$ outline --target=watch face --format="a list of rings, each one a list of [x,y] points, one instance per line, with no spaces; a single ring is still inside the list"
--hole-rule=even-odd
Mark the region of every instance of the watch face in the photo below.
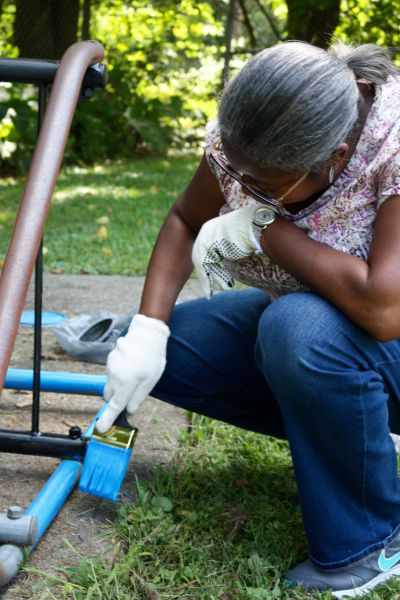
[[[257,209],[254,214],[253,219],[254,224],[263,227],[270,224],[275,220],[276,216],[275,212],[269,208],[265,207],[260,207],[262,208]]]

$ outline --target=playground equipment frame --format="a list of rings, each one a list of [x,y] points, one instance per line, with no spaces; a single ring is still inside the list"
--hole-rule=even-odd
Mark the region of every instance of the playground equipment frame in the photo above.
[[[104,376],[41,372],[41,331],[43,270],[42,241],[43,231],[62,160],[72,120],[79,97],[90,97],[94,89],[105,87],[106,68],[101,62],[104,57],[104,47],[94,40],[73,44],[59,61],[18,59],[0,59],[0,82],[35,84],[38,88],[38,138],[0,279],[0,391],[4,387],[32,390],[32,431],[15,431],[0,429],[0,452],[49,456],[64,459],[24,514],[38,520],[38,535],[32,546],[24,548],[28,553],[34,548],[76,484],[88,441],[94,426],[95,418],[83,436],[78,427],[71,427],[68,435],[40,433],[40,390],[70,393],[102,395],[105,380]],[[35,272],[35,305],[34,358],[33,371],[8,369],[23,309],[33,272]],[[0,586],[5,585],[17,574],[24,557],[24,551],[19,544],[7,543],[0,546]],[[49,86],[51,90],[46,108],[46,103]]]

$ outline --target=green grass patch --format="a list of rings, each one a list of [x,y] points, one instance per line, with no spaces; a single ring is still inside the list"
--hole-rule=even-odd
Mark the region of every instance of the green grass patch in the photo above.
[[[145,271],[159,229],[169,209],[176,197],[191,179],[198,161],[198,156],[180,157],[152,157],[136,158],[131,161],[108,163],[91,167],[67,167],[63,169],[58,180],[45,232],[44,241],[45,252],[44,265],[46,271],[73,273],[143,275]],[[0,180],[0,260],[4,259],[24,185],[23,181],[9,178]]]
[[[104,559],[81,556],[79,566],[64,570],[59,577],[45,579],[46,598],[82,600],[172,600],[302,600],[308,598],[330,599],[331,592],[310,594],[295,588],[287,588],[282,582],[282,575],[288,567],[307,557],[307,547],[296,497],[296,488],[287,443],[198,417],[193,432],[184,435],[172,469],[159,468],[150,482],[137,481],[136,501],[123,503],[109,536],[112,543],[112,556]],[[400,588],[392,583],[365,597],[372,599],[394,599]]]

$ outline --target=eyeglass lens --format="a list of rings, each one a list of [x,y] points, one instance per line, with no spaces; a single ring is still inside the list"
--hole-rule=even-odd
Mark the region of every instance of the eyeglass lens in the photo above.
[[[244,182],[240,174],[233,170],[227,162],[222,156],[217,158],[213,152],[210,152],[210,156],[219,167],[230,176],[238,182],[241,186],[247,190],[258,199],[263,202],[269,205],[276,210],[279,206],[278,202],[273,198],[269,196],[262,191],[256,186]]]

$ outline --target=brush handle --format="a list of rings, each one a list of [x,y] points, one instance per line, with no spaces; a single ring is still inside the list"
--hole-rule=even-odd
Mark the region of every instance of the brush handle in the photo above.
[[[116,425],[125,429],[132,430],[136,430],[137,432],[137,428],[131,425],[128,420],[127,417],[127,412],[125,408],[119,415],[114,422],[114,425]]]

